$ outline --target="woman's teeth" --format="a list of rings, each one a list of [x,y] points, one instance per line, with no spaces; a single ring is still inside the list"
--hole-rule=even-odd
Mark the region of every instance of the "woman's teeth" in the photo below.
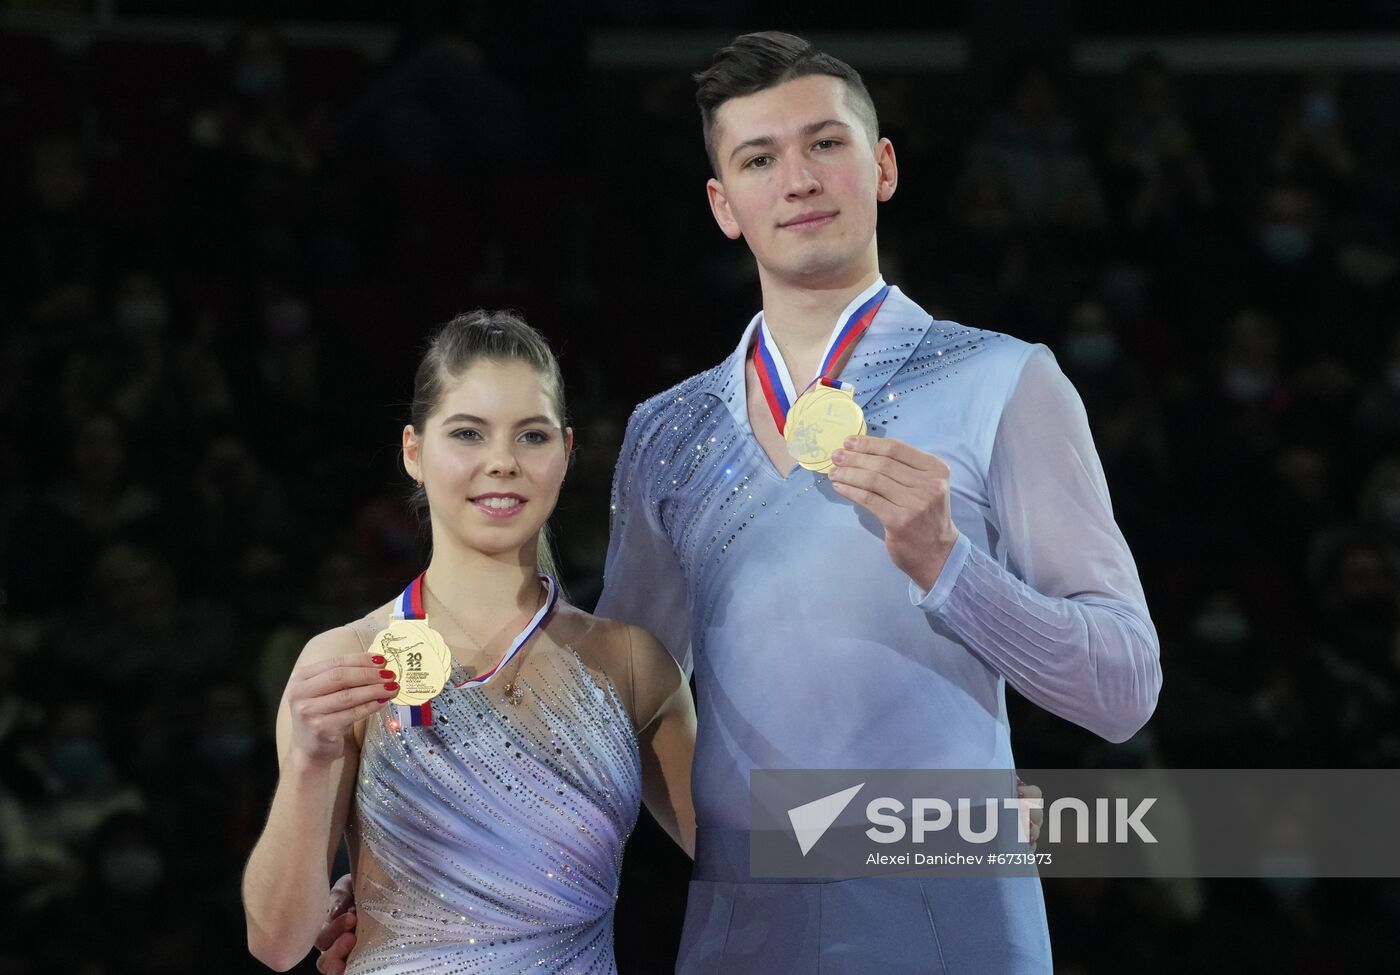
[[[477,503],[486,507],[498,509],[511,508],[518,506],[521,502],[517,499],[513,498],[488,498],[479,500]]]

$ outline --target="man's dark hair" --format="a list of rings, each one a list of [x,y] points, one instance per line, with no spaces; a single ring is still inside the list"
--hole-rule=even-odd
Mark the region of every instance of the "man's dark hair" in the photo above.
[[[783,32],[766,31],[741,35],[716,52],[709,67],[692,77],[698,86],[696,97],[701,113],[706,149],[716,176],[720,174],[715,137],[715,116],[719,107],[728,100],[756,93],[798,78],[814,75],[826,75],[845,81],[850,107],[855,111],[873,143],[878,139],[878,120],[874,104],[858,72],[841,60],[817,50],[806,40]]]

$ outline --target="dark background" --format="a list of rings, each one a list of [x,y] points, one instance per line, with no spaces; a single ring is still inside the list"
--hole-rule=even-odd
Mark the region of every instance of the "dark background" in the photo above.
[[[1015,700],[1014,743],[1022,766],[1389,767],[1400,757],[1400,182],[1400,2],[1280,5],[969,2],[873,8],[762,3],[229,3],[0,3],[0,463],[0,973],[257,972],[245,949],[237,882],[273,786],[272,713],[293,659],[310,634],[359,616],[400,589],[425,557],[396,457],[412,369],[430,326],[470,307],[516,307],[561,352],[579,454],[555,520],[566,586],[585,608],[599,593],[612,462],[632,405],[724,356],[760,300],[750,255],[717,233],[704,202],[706,167],[688,74],[733,33],[773,27],[808,33],[863,71],[900,158],[901,186],[879,222],[883,273],[936,315],[1049,344],[1085,399],[1121,526],[1132,545],[1161,637],[1165,684],[1157,716],[1133,741],[1114,747]],[[1396,881],[1049,881],[1045,887],[1058,972],[1338,972],[1394,963],[1400,896]],[[689,867],[645,817],[629,850],[616,924],[624,972],[669,971]]]

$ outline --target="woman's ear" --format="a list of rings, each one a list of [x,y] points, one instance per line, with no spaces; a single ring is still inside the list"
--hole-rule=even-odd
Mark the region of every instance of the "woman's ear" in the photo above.
[[[422,487],[423,479],[421,471],[420,454],[421,443],[412,424],[406,424],[402,432],[402,460],[405,470],[418,486]]]

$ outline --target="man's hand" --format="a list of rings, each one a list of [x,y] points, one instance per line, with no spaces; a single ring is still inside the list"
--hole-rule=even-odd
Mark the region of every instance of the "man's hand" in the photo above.
[[[317,971],[325,975],[344,975],[348,958],[356,943],[355,927],[357,919],[354,902],[352,876],[347,874],[337,880],[331,889],[327,921],[315,939],[314,946],[322,952],[316,963]]]
[[[834,452],[829,477],[835,492],[869,510],[884,527],[886,547],[893,562],[924,591],[932,589],[959,535],[951,520],[948,466],[937,457],[892,438],[860,436],[846,438],[845,449]]]
[[[1031,850],[1035,850],[1040,833],[1044,818],[1043,802],[1027,809],[1029,823],[1028,828],[1029,845]],[[1039,786],[1026,783],[1017,776],[1017,795],[1019,799],[1032,799],[1043,800],[1043,792]]]

